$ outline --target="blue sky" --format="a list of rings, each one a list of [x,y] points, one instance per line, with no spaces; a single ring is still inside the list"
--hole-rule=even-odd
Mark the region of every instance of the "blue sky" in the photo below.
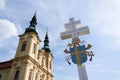
[[[119,60],[120,52],[120,48],[119,50],[120,42],[120,36],[119,38],[120,33],[119,28],[120,30],[120,9],[120,1],[118,0],[35,0],[33,3],[33,0],[0,0],[0,62],[12,59],[14,57],[18,43],[18,36],[16,35],[22,34],[29,25],[29,21],[30,21],[35,11],[37,11],[37,22],[38,20],[37,28],[39,35],[39,36],[42,41],[41,45],[40,43],[40,49],[43,45],[43,42],[46,31],[46,27],[48,27],[49,31],[50,45],[54,59],[53,64],[54,80],[79,80],[78,75],[77,68],[75,64],[72,64],[70,67],[65,60],[65,56],[67,56],[63,51],[63,50],[68,47],[66,46],[71,40],[71,39],[63,41],[60,38],[60,32],[61,32],[65,31],[64,26],[65,23],[68,23],[70,17],[74,17],[76,21],[77,20],[81,20],[81,24],[84,26],[89,26],[90,31],[90,35],[81,36],[80,39],[86,41],[86,44],[90,43],[93,46],[91,50],[93,51],[95,55],[92,62],[89,62],[89,61],[85,63],[89,80],[103,80],[107,79],[112,80],[120,80],[120,58]]]

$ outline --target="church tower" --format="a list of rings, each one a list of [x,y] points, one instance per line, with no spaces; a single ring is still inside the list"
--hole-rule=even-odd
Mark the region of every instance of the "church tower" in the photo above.
[[[52,67],[53,56],[50,49],[49,45],[49,41],[48,32],[46,32],[44,43],[44,45],[42,49],[40,50],[38,49],[41,41],[36,30],[37,21],[36,16],[36,15],[35,13],[31,21],[30,22],[30,26],[27,28],[26,28],[24,33],[20,35],[19,36],[19,41],[15,56],[15,58],[10,61],[11,63],[10,68],[6,74],[7,78],[2,80],[53,80]],[[1,73],[0,73],[1,75],[3,74]],[[7,74],[8,72],[8,76]]]
[[[30,22],[30,26],[27,28],[26,29],[24,34],[19,35],[19,37],[20,37],[18,46],[17,51],[15,57],[16,58],[25,56],[29,56],[36,60],[37,58],[38,51],[37,51],[39,46],[40,40],[38,34],[36,30],[37,21],[36,16],[36,15],[35,13],[31,21]]]

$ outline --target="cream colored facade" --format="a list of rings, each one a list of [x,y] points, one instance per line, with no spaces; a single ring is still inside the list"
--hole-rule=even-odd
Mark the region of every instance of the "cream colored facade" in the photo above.
[[[51,52],[47,52],[44,50],[40,50],[38,49],[41,41],[40,40],[38,35],[37,35],[33,32],[26,32],[23,34],[19,35],[19,40],[18,47],[16,53],[15,58],[11,60],[11,65],[6,64],[5,66],[3,62],[4,67],[3,65],[4,68],[0,68],[0,80],[53,80],[52,67],[53,56],[52,56]],[[5,67],[7,65],[10,67]]]

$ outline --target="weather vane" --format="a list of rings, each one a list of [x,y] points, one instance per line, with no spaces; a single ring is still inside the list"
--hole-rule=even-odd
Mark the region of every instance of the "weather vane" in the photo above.
[[[69,48],[69,50],[65,49],[64,51],[66,54],[70,54],[70,55],[66,57],[66,59],[70,65],[72,63],[68,60],[72,59],[72,62],[75,64],[77,64],[78,72],[79,76],[79,80],[88,80],[87,74],[86,72],[85,65],[82,63],[85,63],[87,60],[87,55],[90,56],[90,61],[92,60],[92,56],[94,56],[93,52],[91,51],[86,51],[92,47],[91,43],[90,45],[89,43],[86,48],[84,42],[86,41],[80,41],[79,37],[77,36],[86,35],[84,34],[89,34],[89,30],[88,26],[81,27],[81,25],[80,20],[76,21],[74,21],[74,18],[70,18],[69,21],[69,23],[65,24],[65,28],[66,30],[67,31],[63,32],[60,33],[61,37],[62,40],[70,38],[72,38],[72,42],[67,45]]]

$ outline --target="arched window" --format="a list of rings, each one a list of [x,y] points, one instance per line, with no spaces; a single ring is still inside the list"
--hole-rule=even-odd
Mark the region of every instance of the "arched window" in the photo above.
[[[40,54],[38,53],[37,59],[40,59]]]
[[[30,69],[29,75],[29,79],[27,80],[33,80],[33,78],[34,74],[33,69]]]
[[[48,60],[46,60],[46,67],[48,67]]]
[[[32,52],[35,53],[36,53],[36,43],[35,45],[34,43]]]
[[[50,70],[52,67],[52,61],[50,61]]]
[[[38,74],[36,72],[35,79],[36,80],[37,80],[38,76]]]
[[[0,80],[2,80],[1,77],[2,79],[2,75],[0,73]]]
[[[30,70],[29,76],[29,80],[33,79],[32,78],[32,72]]]
[[[25,51],[26,47],[26,42],[23,42],[21,49],[21,51]]]
[[[16,71],[15,75],[14,80],[18,80],[19,75],[19,71]]]
[[[42,68],[44,65],[45,58],[42,58]]]

